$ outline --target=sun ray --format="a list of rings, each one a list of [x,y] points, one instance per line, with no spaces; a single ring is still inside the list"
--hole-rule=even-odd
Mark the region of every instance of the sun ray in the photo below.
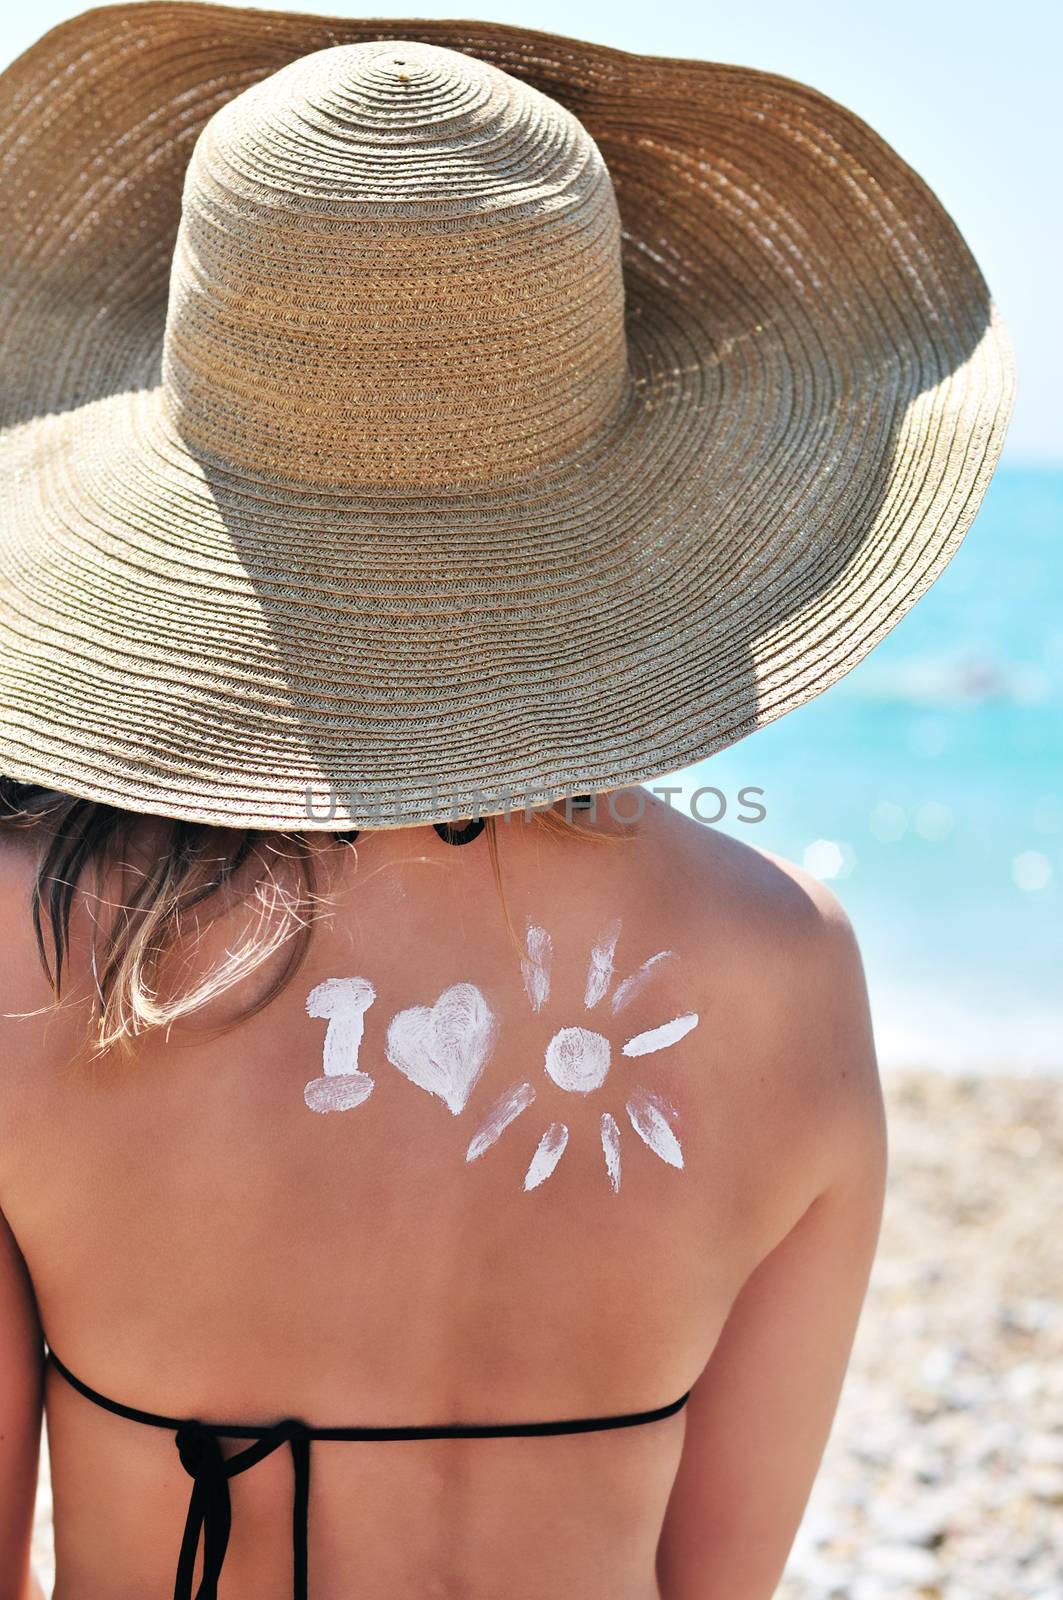
[[[678,1116],[676,1109],[660,1095],[640,1087],[627,1103],[626,1108],[633,1129],[653,1153],[664,1163],[681,1170],[684,1165],[682,1148],[672,1125]]]
[[[615,1119],[609,1112],[604,1112],[601,1119],[601,1140],[608,1177],[614,1194],[619,1192],[621,1181],[620,1131]]]
[[[566,1147],[569,1135],[567,1126],[561,1123],[552,1123],[544,1133],[528,1167],[523,1186],[525,1191],[529,1191],[537,1187],[548,1179],[555,1169]]]
[[[606,994],[615,972],[615,952],[621,929],[621,921],[617,918],[611,922],[592,948],[589,958],[584,999],[585,1009],[593,1009]]]
[[[542,928],[529,923],[526,936],[528,959],[522,958],[521,965],[525,989],[533,1011],[538,1012],[549,998],[551,978],[551,966],[553,954],[553,942],[549,933]]]
[[[470,1163],[483,1155],[498,1139],[504,1130],[532,1104],[536,1097],[536,1091],[530,1083],[524,1082],[513,1087],[500,1097],[491,1107],[477,1132],[469,1143],[465,1160]]]
[[[641,991],[656,968],[662,961],[674,957],[674,951],[663,950],[645,960],[638,969],[619,984],[613,994],[611,1001],[611,1008],[614,1013],[630,1002]]]
[[[699,1018],[697,1014],[690,1013],[673,1019],[663,1024],[632,1037],[622,1047],[622,1053],[627,1056],[634,1057],[650,1054],[669,1047],[676,1043],[698,1025]]]

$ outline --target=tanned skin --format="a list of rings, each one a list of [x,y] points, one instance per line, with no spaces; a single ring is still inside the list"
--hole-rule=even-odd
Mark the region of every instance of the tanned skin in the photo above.
[[[31,1600],[28,1555],[41,1418],[43,1339],[88,1383],[127,1404],[170,1415],[267,1423],[293,1414],[321,1426],[539,1420],[653,1409],[694,1388],[687,1411],[643,1428],[555,1438],[314,1445],[309,1565],[314,1600],[769,1600],[778,1582],[830,1429],[876,1245],[887,1159],[883,1114],[860,958],[851,928],[832,894],[800,871],[652,800],[631,836],[601,847],[512,820],[498,826],[505,899],[518,935],[538,923],[555,942],[550,1001],[532,1011],[483,838],[454,849],[428,828],[363,834],[355,848],[315,844],[336,899],[293,983],[268,1007],[227,1034],[197,1035],[232,1016],[268,973],[212,1005],[199,1021],[144,1040],[132,1064],[71,1066],[85,1005],[0,1024],[0,1600]],[[49,1372],[46,1383],[58,1554],[57,1600],[162,1600],[170,1594],[190,1487],[170,1435],[104,1413]],[[465,1112],[458,1117],[386,1062],[387,1021],[459,982],[475,982],[499,1017],[499,1041]],[[232,1481],[233,1533],[225,1569],[226,1600],[290,1600],[291,1468],[284,1451]],[[358,1061],[376,1088],[357,1110],[325,1116],[307,1110],[302,1088],[321,1071],[325,1023],[306,1016],[306,994],[326,977],[366,976],[376,989]],[[29,839],[0,842],[0,1013],[27,1013],[50,1004],[27,910],[36,852]],[[562,1026],[594,1027],[610,1037],[614,1061],[603,1088],[585,1096],[562,1092],[542,1072],[545,1042]],[[619,917],[618,978],[661,950],[675,951],[626,1008],[583,1006],[590,946]],[[634,1135],[623,1106],[641,1083],[677,1107],[685,1168],[666,1166]],[[464,1151],[490,1103],[523,1078],[536,1086],[537,1102],[474,1164]],[[552,1178],[527,1194],[522,1180],[540,1134],[555,1119],[569,1126],[569,1144]],[[674,1047],[633,1060],[619,1049],[630,1036],[694,1011],[700,1024]],[[239,936],[248,914],[233,908],[209,929],[193,965],[198,974]],[[599,1124],[609,1109],[623,1130],[620,1192],[606,1181]],[[81,901],[74,917],[73,995],[87,995],[89,912]]]

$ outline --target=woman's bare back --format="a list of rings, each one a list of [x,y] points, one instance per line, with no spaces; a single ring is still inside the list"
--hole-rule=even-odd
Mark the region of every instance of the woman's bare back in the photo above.
[[[0,1204],[29,1273],[44,1334],[65,1362],[94,1387],[128,1404],[169,1415],[264,1423],[293,1415],[320,1426],[536,1421],[651,1409],[695,1388],[688,1411],[644,1427],[553,1438],[314,1444],[309,1583],[313,1600],[462,1596],[462,1600],[717,1600],[770,1595],[826,1435],[866,1279],[881,1202],[881,1112],[856,947],[833,901],[798,873],[652,802],[634,835],[607,844],[556,836],[514,818],[497,826],[505,906],[533,961],[522,965],[497,893],[485,837],[455,849],[427,828],[363,835],[356,846],[321,850],[335,899],[300,971],[277,999],[229,1033],[148,1037],[134,1066],[69,1067],[79,1016],[0,1021]],[[49,1373],[47,1396],[58,1550],[57,1600],[151,1600],[169,1594],[190,1488],[169,1435],[104,1413]],[[232,1481],[233,1533],[225,1569],[226,1600],[286,1600],[291,1591],[291,1464],[280,1451]],[[26,907],[33,862],[25,846],[4,845],[2,915],[8,943],[0,1010],[25,1012],[48,1002]],[[210,929],[200,959],[216,959],[247,919],[240,911]],[[74,965],[87,971],[85,910],[75,923]],[[244,990],[212,1004],[220,1024],[248,998]]]

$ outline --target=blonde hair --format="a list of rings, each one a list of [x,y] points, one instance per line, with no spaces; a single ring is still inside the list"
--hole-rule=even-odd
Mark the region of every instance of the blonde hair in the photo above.
[[[244,1005],[232,1021],[209,1032],[225,1032],[267,1007],[291,981],[307,955],[314,927],[331,902],[320,888],[318,866],[309,836],[305,832],[243,830],[144,815],[0,777],[0,829],[28,831],[41,841],[30,906],[37,947],[57,1007],[63,999],[64,968],[70,968],[70,920],[75,898],[90,873],[94,903],[114,912],[103,930],[93,913],[90,1008],[85,1050],[93,1060],[111,1052],[128,1058],[144,1035],[184,1019],[253,975],[282,950],[287,958],[261,994]],[[184,943],[190,917],[201,937],[200,909],[208,905],[213,916],[239,905],[253,907],[252,929],[206,976],[164,999],[161,992],[162,968]],[[555,836],[576,836],[595,843],[616,842],[630,833],[589,829],[552,807],[534,812],[534,825]],[[527,953],[512,921],[504,893],[496,818],[485,818],[486,843],[508,933],[522,955]],[[134,870],[129,859],[146,826],[159,832],[158,849],[144,867]],[[109,880],[117,874],[120,893],[110,899]],[[350,842],[353,835],[337,831],[330,836],[338,843]],[[129,889],[125,878],[133,870],[137,879]]]

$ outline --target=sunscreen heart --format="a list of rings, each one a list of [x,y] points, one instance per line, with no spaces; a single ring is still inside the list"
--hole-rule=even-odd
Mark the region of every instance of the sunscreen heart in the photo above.
[[[461,1113],[484,1069],[497,1037],[497,1020],[476,985],[461,982],[444,991],[432,1007],[416,1006],[398,1013],[389,1024],[386,1041],[386,1058],[413,1083],[444,1101],[454,1115]]]

